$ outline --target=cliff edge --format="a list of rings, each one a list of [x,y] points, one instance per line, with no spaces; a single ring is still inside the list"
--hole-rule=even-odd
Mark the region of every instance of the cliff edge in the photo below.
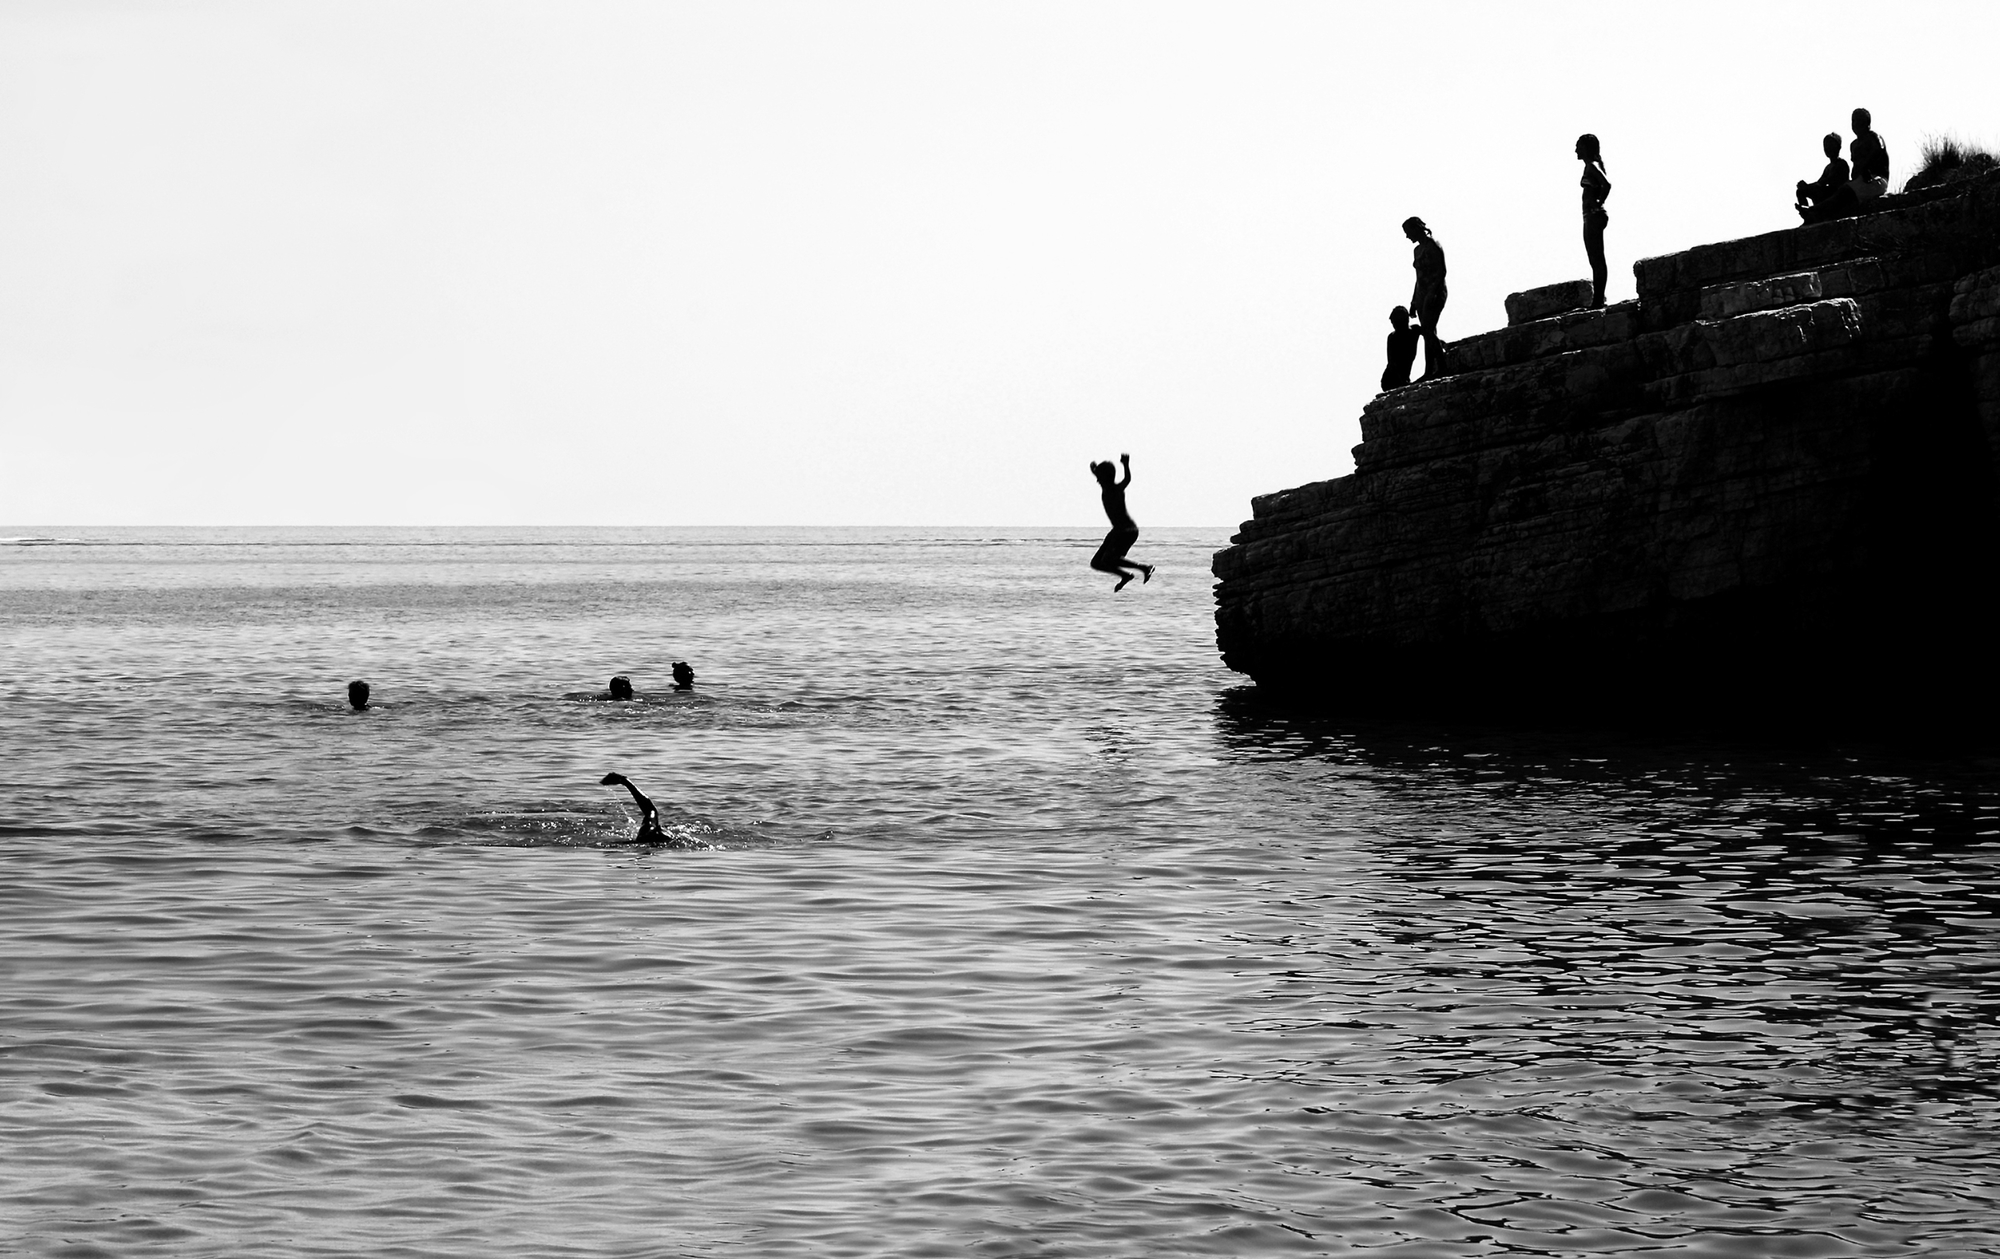
[[[1628,711],[1782,705],[1794,710],[1959,710],[2000,696],[1991,616],[2000,576],[2000,175],[1879,202],[1867,216],[1780,231],[1637,262],[1637,301],[1549,315],[1531,293],[1508,303],[1519,322],[1450,345],[1451,375],[1381,394],[1364,409],[1354,474],[1260,497],[1231,546],[1215,555],[1218,643],[1226,663],[1269,689],[1357,709],[1562,707]]]

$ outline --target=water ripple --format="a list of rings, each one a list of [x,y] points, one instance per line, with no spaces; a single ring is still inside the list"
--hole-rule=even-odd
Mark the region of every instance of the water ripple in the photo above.
[[[1571,1255],[1627,1251],[1751,1256],[2000,1253],[2000,803],[1983,753],[1328,722],[1267,709],[1214,664],[1203,564],[1216,535],[1149,531],[1165,580],[1111,599],[1077,563],[1095,538],[614,534],[467,539],[421,531],[309,542],[201,534],[8,549],[0,568],[0,858],[0,1249],[32,1255]],[[673,658],[697,663],[700,703],[579,704],[560,696],[624,671],[647,690]],[[634,848],[631,809],[595,782],[611,767],[633,774],[699,849]],[[369,676],[384,707],[355,716],[338,702],[347,677]]]

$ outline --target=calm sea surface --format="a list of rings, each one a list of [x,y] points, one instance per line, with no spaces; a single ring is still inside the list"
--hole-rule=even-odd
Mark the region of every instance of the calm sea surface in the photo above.
[[[1135,549],[1161,576],[1117,595],[1084,564],[1097,535],[1060,531],[87,531],[79,544],[0,543],[0,1250],[31,1256],[1006,1256],[1643,1254],[1769,1256],[2000,1254],[2000,786],[1991,749],[1918,752],[1312,720],[1267,709],[1214,656],[1208,559],[1226,532],[1149,530]],[[600,776],[630,774],[689,848],[634,849],[630,802]],[[616,672],[633,676],[642,703],[575,702]],[[343,686],[366,677],[380,707],[347,712]],[[670,691],[674,659],[697,668],[695,693]]]

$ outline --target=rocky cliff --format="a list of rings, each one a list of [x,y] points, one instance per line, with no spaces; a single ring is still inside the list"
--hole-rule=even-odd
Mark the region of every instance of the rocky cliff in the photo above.
[[[1907,198],[1883,198],[1867,216],[1709,245],[1635,264],[1639,299],[1600,310],[1559,311],[1567,285],[1510,298],[1511,325],[1451,345],[1452,375],[1381,394],[1364,409],[1354,474],[1260,497],[1230,547],[1215,556],[1218,641],[1226,663],[1271,689],[1358,708],[1585,706],[1631,711],[1776,705],[1801,710],[1955,709],[1992,700],[1996,675],[1991,609],[2000,583],[2000,178],[1989,177]]]

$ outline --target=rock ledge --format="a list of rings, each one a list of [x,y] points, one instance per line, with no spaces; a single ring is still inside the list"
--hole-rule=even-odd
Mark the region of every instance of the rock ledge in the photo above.
[[[1269,691],[1353,709],[1517,711],[1521,706],[1645,713],[1675,709],[1962,713],[2000,697],[1990,609],[2000,603],[2000,176],[1885,205],[1865,217],[1714,244],[1636,263],[1639,300],[1596,310],[1565,310],[1567,284],[1509,298],[1510,326],[1453,344],[1453,375],[1382,394],[1364,408],[1354,474],[1259,497],[1232,545],[1215,556],[1218,643],[1225,661]]]

